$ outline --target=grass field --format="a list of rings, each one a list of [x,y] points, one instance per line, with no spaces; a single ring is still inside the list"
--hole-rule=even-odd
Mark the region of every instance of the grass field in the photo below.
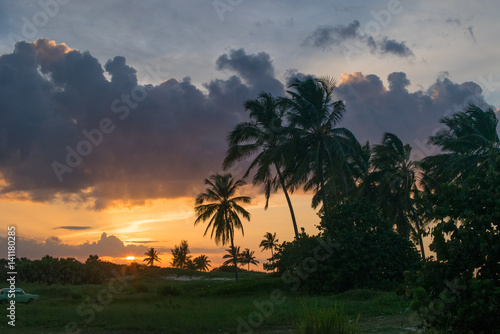
[[[0,333],[104,333],[293,333],[293,327],[306,310],[322,309],[339,305],[352,320],[361,315],[357,332],[394,333],[410,333],[404,328],[411,327],[413,316],[407,309],[408,304],[394,293],[369,290],[355,290],[332,296],[312,296],[302,292],[290,292],[280,278],[261,273],[241,273],[240,281],[228,280],[234,276],[228,273],[203,273],[163,268],[135,276],[112,280],[103,285],[65,286],[28,284],[18,285],[27,292],[40,295],[40,300],[32,305],[16,304],[16,328],[7,325],[7,310],[3,307]],[[201,275],[203,280],[181,281],[165,280],[168,275]]]

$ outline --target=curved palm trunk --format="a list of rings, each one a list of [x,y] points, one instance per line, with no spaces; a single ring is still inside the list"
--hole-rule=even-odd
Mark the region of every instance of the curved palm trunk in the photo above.
[[[290,212],[294,229],[295,234],[295,238],[299,238],[298,228],[293,208],[290,197],[289,197],[286,185],[283,176],[280,171],[280,170],[277,165],[275,165],[281,185],[285,195]]]

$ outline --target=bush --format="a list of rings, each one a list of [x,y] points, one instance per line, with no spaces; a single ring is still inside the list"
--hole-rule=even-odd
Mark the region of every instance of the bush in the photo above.
[[[406,273],[408,285],[408,292],[412,300],[411,307],[419,312],[425,327],[444,331],[462,333],[472,332],[477,333],[492,333],[500,328],[500,190],[500,172],[491,170],[483,175],[471,175],[461,183],[443,184],[436,194],[428,194],[426,199],[430,204],[429,217],[438,222],[432,233],[433,241],[430,246],[436,254],[436,259],[429,260],[421,271]]]
[[[351,200],[341,205],[337,206],[327,218],[323,218],[320,225],[321,234],[313,237],[303,233],[293,242],[284,243],[281,250],[277,253],[274,267],[282,274],[285,281],[306,286],[313,291],[323,293],[340,292],[356,288],[393,289],[400,283],[404,282],[403,272],[408,269],[417,269],[420,265],[420,257],[414,246],[409,240],[393,231],[391,225],[372,204],[356,200]]]

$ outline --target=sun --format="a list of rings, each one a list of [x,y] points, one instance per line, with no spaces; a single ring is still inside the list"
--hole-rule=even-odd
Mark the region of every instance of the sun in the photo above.
[[[126,260],[131,261],[135,260],[135,257],[133,256],[128,256],[127,255]]]

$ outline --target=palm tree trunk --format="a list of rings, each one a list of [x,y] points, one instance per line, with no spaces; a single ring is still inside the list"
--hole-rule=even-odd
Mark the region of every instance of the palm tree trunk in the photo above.
[[[420,245],[421,253],[423,261],[427,260],[426,259],[424,246],[423,241],[423,240],[420,229],[420,225],[418,221],[419,220],[415,220],[415,223],[417,228],[417,232],[419,237],[419,241]]]
[[[237,258],[236,250],[234,246],[233,230],[231,228],[230,234],[232,250],[233,250],[233,260],[235,268],[235,279],[238,280],[238,275]]]
[[[295,238],[298,239],[299,235],[298,230],[298,228],[294,212],[290,197],[289,197],[286,185],[283,176],[280,171],[280,170],[277,165],[275,165],[281,185],[285,195],[290,212],[294,229],[295,234]]]
[[[322,198],[324,215],[325,217],[328,216],[327,201],[326,196],[325,183],[322,163],[322,159],[317,159],[320,161],[319,168],[319,174],[321,189],[320,188]]]

